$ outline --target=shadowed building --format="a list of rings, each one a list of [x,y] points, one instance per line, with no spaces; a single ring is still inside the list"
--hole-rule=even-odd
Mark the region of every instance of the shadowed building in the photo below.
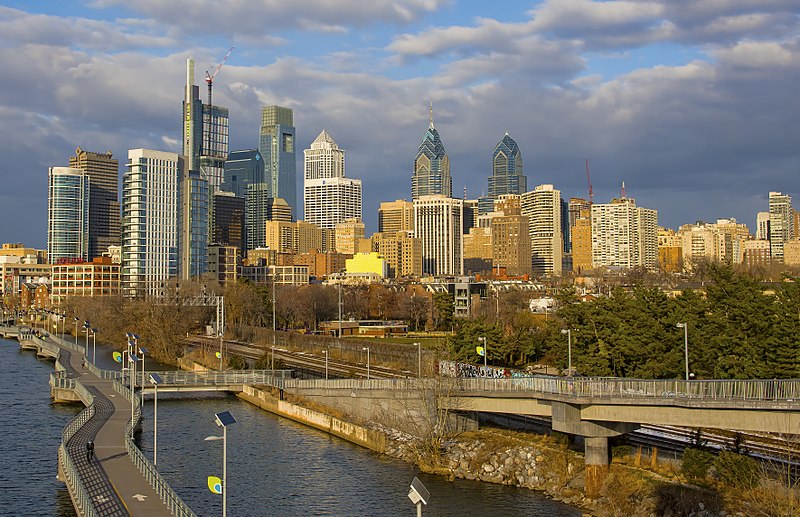
[[[211,237],[212,243],[219,245],[236,247],[241,253],[244,249],[245,241],[245,199],[237,196],[229,192],[219,191],[213,194],[213,210],[212,233]]]
[[[118,160],[114,159],[111,150],[104,153],[96,153],[77,148],[74,156],[69,158],[69,167],[83,170],[89,176],[89,241],[88,258],[101,257],[107,250],[109,246],[119,246],[121,242],[120,210],[118,182],[119,178],[119,165]]]

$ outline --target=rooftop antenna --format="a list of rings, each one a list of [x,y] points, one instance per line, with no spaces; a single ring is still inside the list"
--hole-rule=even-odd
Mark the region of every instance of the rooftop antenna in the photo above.
[[[432,99],[430,99],[429,118],[430,116],[430,127],[434,127],[433,118],[433,114]]]
[[[212,104],[212,87],[213,81],[215,77],[227,60],[233,51],[235,47],[231,47],[220,63],[218,65],[211,75],[207,70],[205,80],[208,86],[208,105],[211,106]]]
[[[589,203],[593,205],[593,191],[591,182],[590,177],[588,159],[589,158],[585,159],[585,167],[588,186]]]
[[[622,181],[621,190],[621,197],[622,199],[626,199],[625,181]]]
[[[463,199],[466,200],[467,200],[467,188],[468,187],[464,186],[463,191]]]

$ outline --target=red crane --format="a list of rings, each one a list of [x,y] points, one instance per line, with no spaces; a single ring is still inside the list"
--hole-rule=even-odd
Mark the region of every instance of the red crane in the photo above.
[[[212,87],[213,81],[215,77],[227,60],[233,51],[235,47],[231,47],[220,63],[217,66],[212,75],[207,70],[205,80],[208,86],[208,105],[211,106],[212,104]]]
[[[585,167],[588,186],[589,201],[591,205],[592,203],[593,205],[593,191],[591,182],[589,168],[588,159],[589,158],[585,159]]]

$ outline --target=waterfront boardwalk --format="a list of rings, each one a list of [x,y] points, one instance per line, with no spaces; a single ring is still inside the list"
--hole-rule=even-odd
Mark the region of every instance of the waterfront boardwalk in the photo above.
[[[167,516],[173,514],[131,459],[126,448],[126,428],[132,416],[130,401],[114,389],[114,380],[98,378],[85,363],[86,358],[82,353],[66,348],[58,338],[51,335],[46,338],[61,348],[60,363],[66,377],[80,382],[94,398],[94,413],[65,444],[68,454],[93,507],[92,511],[84,511],[83,515],[122,516]],[[95,456],[87,459],[86,444],[90,439],[95,443]],[[80,509],[75,506],[80,516]]]

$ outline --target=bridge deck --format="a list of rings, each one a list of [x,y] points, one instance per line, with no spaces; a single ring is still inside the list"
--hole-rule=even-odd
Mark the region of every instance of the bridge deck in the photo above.
[[[78,471],[81,481],[91,498],[97,514],[113,516],[135,515],[148,516],[170,516],[171,512],[132,461],[126,450],[125,441],[126,426],[131,418],[131,406],[129,401],[114,389],[113,380],[100,379],[83,366],[84,354],[63,349],[62,361],[67,358],[69,363],[63,365],[68,377],[78,379],[94,396],[95,413],[67,443],[67,449]],[[95,442],[95,457],[88,461],[85,446],[89,439]],[[59,339],[52,339],[58,344]]]

